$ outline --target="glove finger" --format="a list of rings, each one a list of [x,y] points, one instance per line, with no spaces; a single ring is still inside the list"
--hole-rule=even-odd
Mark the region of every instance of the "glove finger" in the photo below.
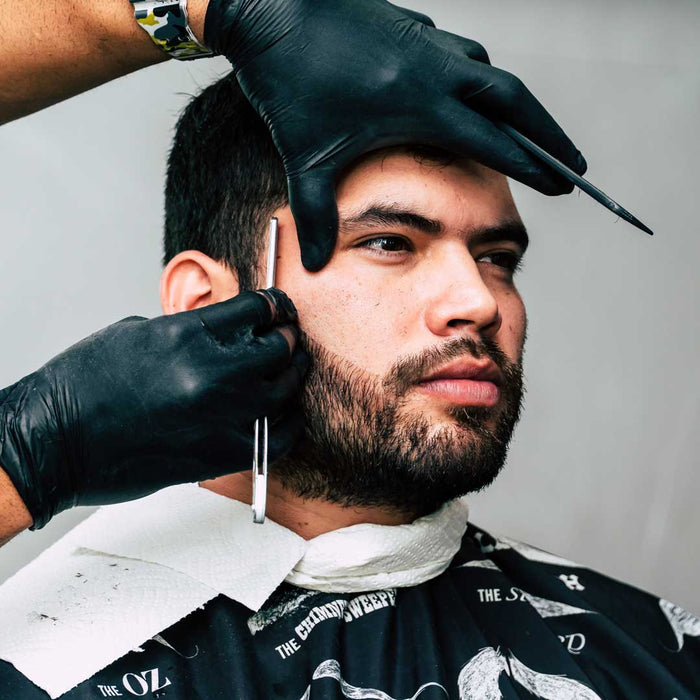
[[[486,64],[490,65],[490,61],[489,56],[484,46],[477,42],[447,31],[438,29],[431,29],[426,32],[426,36],[433,42],[445,50],[460,57],[465,57]]]
[[[268,461],[271,463],[289,453],[294,446],[301,438],[304,432],[304,417],[301,410],[293,410],[276,419],[274,422],[268,422]]]
[[[572,191],[573,185],[545,165],[540,163],[488,120],[456,100],[443,102],[439,109],[438,131],[433,134],[433,142],[441,148],[475,160],[489,167],[515,179],[545,194],[552,195],[564,194]]]
[[[299,347],[294,350],[291,366],[295,368],[299,375],[301,380],[303,380],[309,369],[311,362],[309,354],[304,350]]]
[[[429,16],[419,12],[397,5],[393,3],[387,3],[394,7],[398,10],[407,15],[412,19],[423,24],[433,28],[436,26],[433,20]]]
[[[275,323],[282,323],[296,320],[296,309],[285,293],[273,288],[262,293],[246,291],[229,300],[204,307],[196,311],[203,325],[214,338],[223,343],[233,343],[239,338],[242,331],[252,329],[259,332],[270,327]]]
[[[296,345],[298,341],[299,331],[297,326],[291,325],[284,325],[276,328],[285,338],[287,342],[290,353],[293,353]]]
[[[290,347],[288,336],[282,331],[291,331],[295,338],[298,333],[297,329],[290,325],[276,327],[266,333],[255,336],[255,354],[256,364],[264,364],[264,376],[275,378],[281,369],[289,365],[295,349]]]
[[[295,306],[287,294],[280,289],[275,287],[256,290],[258,294],[264,296],[273,305],[273,317],[272,322],[276,324],[295,323],[298,317],[297,311]]]
[[[290,365],[277,375],[272,381],[274,384],[274,390],[273,395],[277,410],[271,410],[272,415],[276,414],[282,407],[299,398],[305,375],[309,365],[309,359],[307,354],[300,350],[294,352]]]
[[[295,220],[303,264],[306,269],[312,272],[320,270],[329,260],[335,247],[338,225],[338,214],[335,193],[335,169],[325,167],[311,170],[294,177],[288,178],[289,202]]]
[[[133,316],[125,317],[116,322],[118,324],[122,324],[148,320],[147,318],[141,316],[135,315]]]
[[[457,80],[464,86],[460,99],[471,108],[493,120],[508,123],[579,174],[583,174],[587,167],[585,159],[554,119],[520,79],[512,74],[494,67],[472,62],[464,62],[457,67],[457,71],[462,71],[462,76]]]
[[[463,39],[462,44],[464,55],[471,59],[490,66],[491,64],[489,55],[485,47],[475,41]]]

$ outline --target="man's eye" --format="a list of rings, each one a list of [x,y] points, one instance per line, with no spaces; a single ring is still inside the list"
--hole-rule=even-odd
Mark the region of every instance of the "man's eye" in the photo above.
[[[406,239],[395,236],[382,236],[362,241],[358,246],[382,253],[396,253],[410,250],[410,244]]]
[[[522,256],[512,252],[504,251],[481,255],[477,261],[490,263],[514,273],[522,268]]]

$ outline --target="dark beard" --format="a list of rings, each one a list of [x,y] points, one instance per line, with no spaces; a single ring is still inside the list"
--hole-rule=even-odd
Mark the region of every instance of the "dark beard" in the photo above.
[[[381,506],[415,518],[433,511],[449,500],[484,488],[494,480],[505,462],[509,441],[520,414],[523,392],[522,363],[512,363],[494,342],[484,338],[479,344],[468,338],[453,339],[434,349],[398,361],[382,382],[306,337],[301,341],[312,360],[302,398],[302,407],[305,417],[305,435],[290,454],[271,465],[270,470],[286,489],[305,499],[323,499],[344,506]],[[485,355],[495,362],[503,373],[502,400],[497,407],[455,407],[448,412],[455,422],[436,431],[430,419],[419,413],[401,413],[407,392],[431,372],[453,360],[470,355],[477,358]],[[495,417],[495,427],[489,428],[487,422]]]

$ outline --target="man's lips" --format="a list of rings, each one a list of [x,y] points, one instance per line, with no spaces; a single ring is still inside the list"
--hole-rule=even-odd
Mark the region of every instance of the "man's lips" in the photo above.
[[[500,387],[503,382],[503,377],[498,367],[491,361],[476,362],[472,359],[463,359],[452,363],[428,376],[418,384],[418,390],[457,405],[468,406],[495,407],[500,397]]]

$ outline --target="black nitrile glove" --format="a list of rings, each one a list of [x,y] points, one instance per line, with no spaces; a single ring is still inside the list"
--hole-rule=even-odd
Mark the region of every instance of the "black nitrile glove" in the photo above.
[[[142,497],[170,485],[210,478],[251,468],[254,420],[265,415],[270,418],[269,460],[273,461],[290,450],[303,430],[301,413],[295,403],[307,365],[307,357],[298,347],[292,352],[279,327],[296,322],[296,309],[284,293],[273,289],[262,293],[245,292],[228,301],[195,310],[148,320],[137,317],[122,320],[74,345],[34,373],[0,393],[0,465],[5,469],[34,519],[33,529],[43,527],[53,515],[75,505],[107,504]]]
[[[335,244],[338,219],[334,187],[341,170],[365,152],[399,144],[420,144],[438,147],[478,161],[547,194],[569,193],[574,186],[534,159],[492,124],[492,120],[508,123],[580,174],[586,170],[584,159],[547,111],[515,76],[491,66],[484,48],[477,43],[437,29],[429,18],[382,0],[210,0],[203,34],[207,45],[230,60],[242,89],[269,128],[287,173],[291,208],[297,225],[303,263],[308,270],[318,270],[328,261]]]

